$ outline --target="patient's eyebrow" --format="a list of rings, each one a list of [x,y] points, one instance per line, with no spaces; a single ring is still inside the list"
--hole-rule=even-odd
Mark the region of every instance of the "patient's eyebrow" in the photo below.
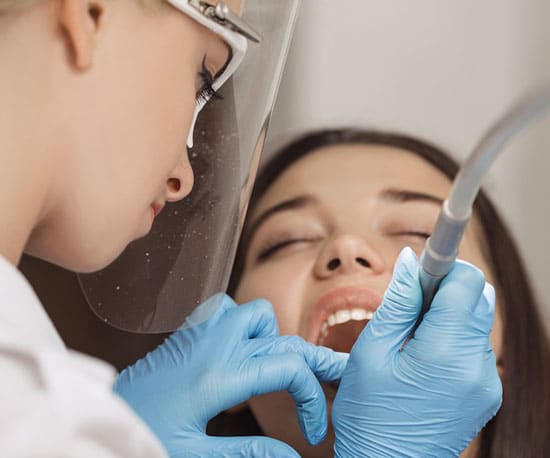
[[[251,225],[246,237],[250,240],[264,222],[272,216],[278,213],[289,210],[300,209],[317,204],[318,200],[312,195],[301,195],[280,202],[262,212],[259,216]]]
[[[439,205],[443,204],[444,200],[439,197],[430,194],[419,192],[407,190],[392,188],[388,188],[383,190],[378,194],[379,198],[383,200],[388,201],[399,203],[414,201],[421,201],[430,202]]]

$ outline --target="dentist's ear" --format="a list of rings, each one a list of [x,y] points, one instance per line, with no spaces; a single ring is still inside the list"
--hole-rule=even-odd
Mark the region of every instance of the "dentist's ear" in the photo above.
[[[104,12],[105,5],[103,0],[60,0],[59,19],[67,40],[68,52],[72,59],[73,64],[77,70],[82,71],[87,69],[92,65],[94,50],[96,43],[96,36],[100,28]]]

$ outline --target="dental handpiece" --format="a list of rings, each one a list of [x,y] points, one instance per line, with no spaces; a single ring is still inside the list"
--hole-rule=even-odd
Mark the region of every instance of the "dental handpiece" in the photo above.
[[[432,234],[428,239],[421,255],[419,277],[423,295],[423,302],[421,312],[409,336],[412,338],[424,315],[428,310],[442,280],[451,270],[455,262],[462,237],[472,214],[473,203],[479,191],[483,177],[496,158],[511,139],[529,125],[550,110],[550,85],[529,93],[510,108],[486,133],[462,167],[455,179],[448,199],[444,201],[440,214]]]

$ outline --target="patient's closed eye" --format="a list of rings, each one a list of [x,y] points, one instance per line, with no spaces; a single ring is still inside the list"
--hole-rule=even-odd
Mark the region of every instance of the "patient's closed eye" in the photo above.
[[[384,214],[379,223],[379,228],[382,235],[396,241],[423,244],[430,237],[437,219],[437,209],[431,208],[436,206],[429,205],[427,206],[414,205],[407,205],[402,205]]]
[[[259,250],[259,253],[256,260],[260,262],[268,259],[277,253],[287,248],[301,244],[308,244],[317,240],[314,238],[302,237],[298,237],[294,238],[285,238],[265,243]]]
[[[429,238],[432,235],[428,232],[420,231],[402,231],[392,234],[394,235],[408,237],[414,237],[425,240]]]
[[[406,245],[415,246],[419,248],[419,249],[425,245],[426,241],[430,236],[431,234],[428,232],[420,230],[397,230],[391,231],[388,235],[390,239],[395,241],[399,246]]]

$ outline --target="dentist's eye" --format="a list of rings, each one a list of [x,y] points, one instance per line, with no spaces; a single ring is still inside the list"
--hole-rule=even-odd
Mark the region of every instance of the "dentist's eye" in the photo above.
[[[206,55],[203,60],[201,69],[199,73],[199,76],[201,80],[201,86],[196,95],[196,99],[197,103],[204,103],[208,102],[211,98],[222,99],[224,98],[215,91],[212,86],[214,82],[214,78],[211,73],[207,70],[205,63]]]

